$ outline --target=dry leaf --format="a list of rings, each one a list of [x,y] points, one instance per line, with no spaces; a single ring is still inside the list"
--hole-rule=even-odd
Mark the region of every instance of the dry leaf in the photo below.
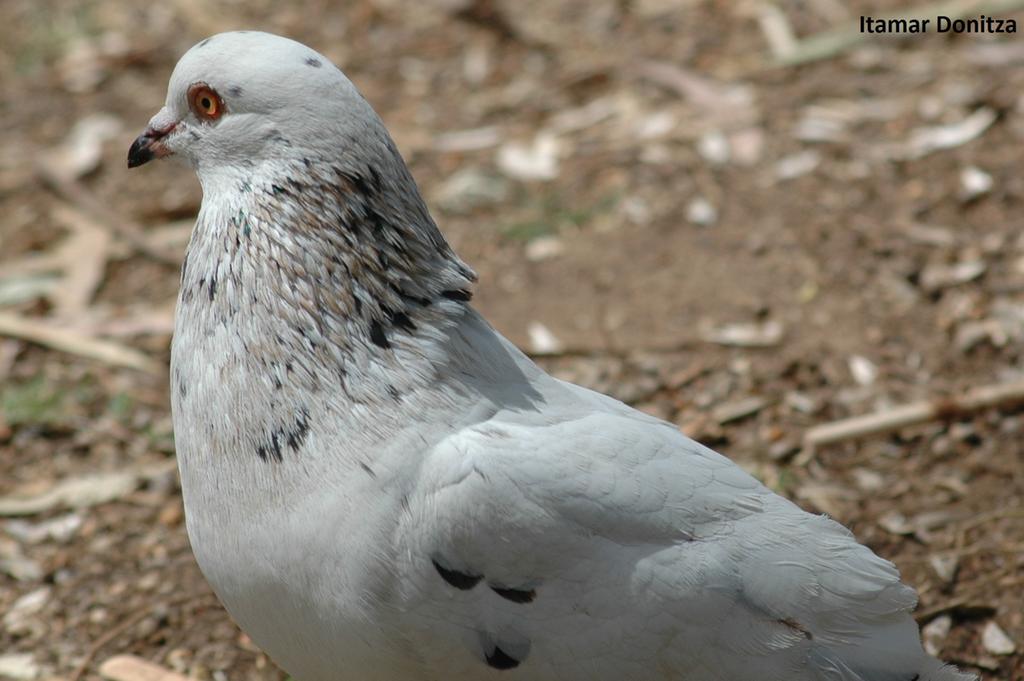
[[[100,674],[111,681],[190,681],[189,677],[184,676],[141,658],[129,655],[119,655],[107,659],[99,667]]]

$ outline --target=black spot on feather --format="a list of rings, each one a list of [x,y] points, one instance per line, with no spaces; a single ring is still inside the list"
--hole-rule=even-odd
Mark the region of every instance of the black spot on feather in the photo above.
[[[399,311],[400,312],[395,312],[390,315],[390,320],[393,325],[409,332],[413,331],[417,328],[410,318],[405,312]]]
[[[530,590],[523,590],[497,587],[492,585],[489,587],[497,594],[503,598],[516,603],[523,604],[530,603],[534,601],[536,597],[536,591],[532,589]]]
[[[316,68],[320,68],[322,65],[321,61],[313,57],[308,57],[304,63],[309,66]]]
[[[284,448],[291,449],[293,453],[298,453],[305,441],[309,433],[310,427],[308,411],[303,407],[298,413],[293,423],[287,426],[282,426],[270,432],[265,441],[256,447],[256,455],[263,461],[270,461],[283,462]]]
[[[486,655],[486,661],[488,665],[496,669],[503,670],[511,669],[519,666],[520,662],[506,653],[499,647],[495,646],[494,650],[489,654]]]
[[[387,224],[387,220],[376,210],[368,205],[365,208],[365,219],[370,225],[375,234],[381,234],[384,230]]]
[[[243,88],[237,85],[232,85],[227,90],[228,94],[234,97],[239,97],[244,93]]]
[[[814,639],[812,633],[798,621],[792,618],[785,618],[777,620],[777,621],[793,630],[802,634],[806,639],[810,640]]]
[[[212,37],[208,37],[200,42],[197,46],[197,48],[201,48],[206,46],[210,43],[213,38]]]
[[[292,428],[287,434],[287,442],[288,446],[293,452],[298,453],[309,433],[309,415],[307,410],[303,408],[300,411],[295,423]]]
[[[426,307],[430,306],[432,302],[430,299],[409,294],[403,290],[398,285],[389,282],[389,287],[405,301],[413,303],[421,307]]]
[[[450,300],[461,302],[467,302],[471,300],[472,294],[470,291],[462,289],[458,289],[456,290],[448,290],[442,291],[441,295]]]
[[[373,193],[369,185],[364,177],[357,173],[346,173],[345,176],[352,184],[358,193],[366,197],[370,197]]]
[[[392,346],[386,336],[382,326],[378,320],[372,320],[370,327],[370,340],[376,345],[386,350]]]
[[[372,166],[368,168],[370,175],[370,181],[372,185],[375,192],[380,192],[383,186],[382,179],[379,172]]]
[[[440,565],[437,561],[432,559],[432,563],[439,574],[448,584],[460,590],[470,590],[476,586],[482,579],[482,575],[472,575],[448,569]]]

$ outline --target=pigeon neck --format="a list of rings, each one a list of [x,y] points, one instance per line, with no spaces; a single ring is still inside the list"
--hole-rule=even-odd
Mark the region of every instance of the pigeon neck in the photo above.
[[[179,316],[188,315],[192,324],[234,326],[251,363],[280,365],[283,377],[305,376],[311,388],[322,376],[340,376],[343,384],[359,385],[365,400],[432,380],[432,367],[446,361],[445,332],[465,316],[475,275],[451,250],[431,219],[403,163],[396,167],[354,167],[302,159],[276,167],[203,178],[204,200],[183,269]]]

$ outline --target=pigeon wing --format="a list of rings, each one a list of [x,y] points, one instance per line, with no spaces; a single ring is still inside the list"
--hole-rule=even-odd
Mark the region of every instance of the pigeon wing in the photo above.
[[[683,436],[674,427],[623,407],[596,408],[587,390],[575,418],[537,424],[521,413],[501,413],[446,438],[425,458],[399,534],[410,572],[406,596],[410,606],[452,622],[469,652],[490,665],[497,654],[504,665],[532,665],[533,678],[574,678],[556,674],[565,664],[593,665],[586,678],[787,679],[911,680],[926,662],[910,612],[917,600],[912,589],[900,583],[896,568],[861,545],[838,523],[805,512],[769,490],[724,457]]]

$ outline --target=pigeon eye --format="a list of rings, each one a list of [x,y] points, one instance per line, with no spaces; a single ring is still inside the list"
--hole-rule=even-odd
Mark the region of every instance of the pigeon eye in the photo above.
[[[192,110],[199,119],[211,121],[218,119],[222,114],[224,110],[223,102],[218,94],[213,89],[206,85],[200,83],[192,86],[189,91],[189,103]]]

